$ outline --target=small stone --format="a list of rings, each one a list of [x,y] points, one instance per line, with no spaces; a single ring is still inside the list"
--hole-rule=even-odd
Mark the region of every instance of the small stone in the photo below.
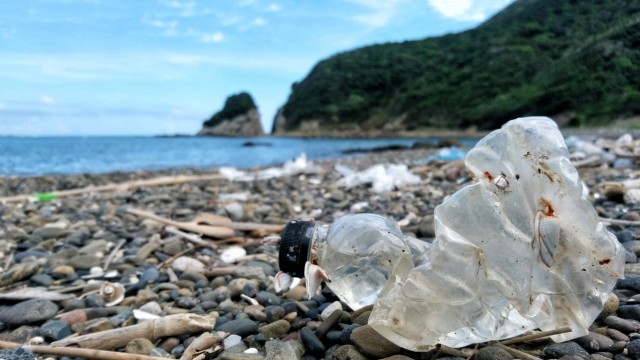
[[[619,307],[619,299],[617,295],[612,293],[607,299],[603,305],[603,309],[600,315],[601,319],[606,317],[610,315],[613,315],[618,311]]]
[[[224,209],[232,220],[237,221],[241,221],[243,218],[244,214],[244,210],[241,204],[237,202],[234,202],[224,205]]]
[[[99,257],[91,255],[79,255],[69,259],[67,262],[67,265],[71,266],[75,269],[88,270],[95,266],[99,266],[101,261]]]
[[[217,331],[222,331],[226,332],[244,337],[250,335],[258,333],[258,328],[257,324],[253,321],[248,319],[235,319],[237,320],[232,320],[225,323],[216,328]]]
[[[149,340],[145,338],[135,338],[127,343],[125,351],[128,353],[142,355],[148,355],[152,349],[156,346]]]
[[[636,320],[626,319],[621,318],[613,315],[604,318],[605,324],[612,328],[616,329],[624,333],[629,333],[633,332],[640,331],[640,322]]]
[[[203,273],[205,268],[204,264],[196,259],[190,257],[184,256],[180,256],[174,260],[171,264],[171,268],[176,271],[181,272],[192,272]]]
[[[264,325],[257,330],[264,335],[269,338],[278,338],[282,336],[288,332],[290,328],[290,323],[285,320],[279,320],[272,323]]]
[[[397,345],[384,338],[369,325],[365,325],[357,328],[352,331],[350,338],[353,343],[360,348],[365,355],[367,355],[379,358],[387,357],[399,353],[402,349]]]
[[[303,286],[296,286],[285,293],[284,297],[288,299],[290,299],[298,301],[302,300],[306,295],[306,288]]]
[[[14,305],[10,307],[0,308],[0,321],[13,325],[22,325],[51,319],[56,314],[59,309],[57,305],[49,300],[39,299],[30,299]]]
[[[312,330],[305,326],[300,331],[300,338],[305,346],[311,354],[316,355],[323,355],[325,351],[325,347],[324,345],[313,332]]]
[[[623,305],[618,308],[617,315],[622,318],[635,320],[640,321],[640,305]]]
[[[576,339],[574,340],[584,348],[589,351],[591,347],[591,352],[600,351],[609,351],[613,344],[613,340],[606,336],[592,331],[590,331],[588,335]]]
[[[69,326],[65,321],[61,320],[48,320],[38,329],[38,333],[45,337],[47,339],[54,341],[62,339],[72,334],[71,328]]]
[[[330,192],[330,199],[336,202],[340,202],[344,200],[345,198],[345,193],[342,191],[337,189]]]
[[[361,314],[354,319],[353,318],[353,323],[358,323],[356,324],[364,325],[368,324],[369,316],[370,318],[371,311],[366,311]]]
[[[266,353],[265,360],[278,360],[285,359],[298,360],[302,359],[302,355],[304,354],[304,347],[300,342],[296,341],[292,341],[270,340],[265,343],[265,351]]]
[[[320,338],[324,337],[324,336],[334,325],[338,323],[342,315],[342,311],[340,307],[340,309],[336,309],[320,324],[316,330],[316,336]]]
[[[56,227],[45,226],[45,227],[40,228],[35,230],[32,235],[38,236],[44,240],[61,237],[62,236],[67,234],[67,231],[64,229]]]
[[[554,344],[544,348],[543,353],[546,356],[552,358],[560,358],[566,355],[576,355],[588,360],[589,355],[588,352],[575,342],[571,341],[567,342]]]
[[[357,348],[353,345],[342,345],[336,349],[333,355],[336,360],[366,360],[367,357],[360,353]]]
[[[499,347],[495,346],[488,346],[483,348],[482,348],[477,351],[474,356],[474,360],[510,360],[515,359],[510,353],[503,349]]]
[[[321,312],[320,317],[324,320],[325,320],[336,310],[342,310],[342,305],[340,301],[335,301],[328,306]]]
[[[175,300],[175,306],[186,309],[190,309],[197,305],[197,300],[191,297],[179,297],[179,298]]]
[[[634,339],[636,340],[631,340],[627,345],[628,354],[630,358],[635,359],[640,359],[640,339]]]
[[[156,357],[172,359],[173,358],[171,354],[170,354],[162,348],[155,347],[149,351],[148,355],[152,357]]]
[[[620,331],[613,328],[607,328],[606,332],[607,336],[614,340],[619,341],[629,341],[629,337]]]
[[[261,322],[266,321],[267,317],[264,312],[264,307],[261,305],[250,305],[244,307],[243,311],[252,318],[256,320]]]
[[[223,340],[224,349],[228,349],[235,346],[236,346],[240,344],[243,344],[242,337],[238,335],[232,334],[228,336]]]
[[[139,307],[138,310],[148,313],[156,315],[161,315],[162,313],[162,309],[160,304],[156,301],[151,301]]]
[[[62,276],[67,276],[74,273],[76,271],[75,270],[72,266],[66,265],[59,265],[61,266],[56,266],[52,271],[53,274],[58,274]]]
[[[39,274],[32,276],[29,280],[33,283],[40,286],[47,287],[51,286],[54,282],[53,278],[47,274]]]
[[[281,301],[280,297],[272,293],[265,291],[261,291],[256,294],[256,300],[262,305],[266,307],[266,306],[273,305],[280,305]]]
[[[350,344],[351,342],[351,335],[353,330],[361,326],[362,325],[355,323],[357,324],[352,324],[345,327],[342,332],[341,341],[345,344]]]
[[[19,347],[21,348],[10,349],[6,349],[0,350],[0,359],[21,360],[34,360],[38,358],[29,348],[25,347]]]

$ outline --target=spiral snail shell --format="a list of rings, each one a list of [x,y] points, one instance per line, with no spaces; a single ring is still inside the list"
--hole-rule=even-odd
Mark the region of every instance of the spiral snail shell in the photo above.
[[[125,291],[123,284],[109,282],[104,282],[100,288],[99,293],[101,297],[105,300],[105,306],[111,306],[116,305],[123,301],[125,293]]]

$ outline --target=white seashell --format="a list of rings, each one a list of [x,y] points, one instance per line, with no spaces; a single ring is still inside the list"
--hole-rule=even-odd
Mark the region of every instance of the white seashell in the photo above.
[[[289,274],[285,272],[280,271],[275,275],[274,280],[274,287],[276,292],[280,292],[286,290],[288,290],[291,286],[293,277],[289,275]]]
[[[245,256],[247,255],[246,251],[243,247],[237,246],[232,246],[225,249],[220,256],[221,261],[231,264],[236,262]]]
[[[325,281],[330,281],[329,277],[325,271],[319,266],[307,261],[305,265],[305,282],[307,295],[309,299],[311,298],[320,291],[322,282]]]
[[[134,309],[133,311],[133,315],[135,319],[140,320],[152,320],[159,319],[161,316],[145,312],[140,310]]]
[[[250,348],[246,349],[243,353],[248,354],[257,354],[259,353],[258,349],[254,348]]]
[[[289,289],[292,289],[300,285],[302,281],[302,279],[297,277],[293,277],[293,278],[290,285],[289,284]]]
[[[124,298],[125,289],[123,285],[118,283],[104,282],[101,287],[99,293],[105,301],[105,306],[111,306],[119,304]]]
[[[551,266],[551,263],[560,239],[560,226],[558,218],[554,216],[547,216],[542,212],[540,210],[536,216],[535,223],[536,239],[540,249],[540,253],[543,263],[549,267]]]
[[[87,275],[82,276],[83,279],[90,279],[103,277],[104,273],[103,269],[100,267],[94,266],[96,267],[92,267],[89,271],[89,274]]]

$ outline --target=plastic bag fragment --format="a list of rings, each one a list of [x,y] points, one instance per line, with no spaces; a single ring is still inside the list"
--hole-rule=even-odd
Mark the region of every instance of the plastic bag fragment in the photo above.
[[[336,171],[344,176],[343,183],[346,188],[349,188],[363,184],[371,184],[373,191],[378,193],[390,191],[396,188],[409,184],[415,184],[420,183],[420,177],[410,172],[406,164],[376,164],[363,171],[355,171],[345,166],[339,164],[335,166]]]
[[[412,267],[396,268],[380,294],[369,320],[370,325],[388,339],[405,348],[424,352],[439,343],[454,347],[492,340],[509,338],[533,329],[549,330],[570,326],[573,332],[554,336],[554,341],[563,341],[587,334],[589,327],[600,312],[617,279],[623,276],[624,252],[614,235],[606,230],[589,201],[583,197],[582,185],[577,172],[569,160],[569,152],[555,123],[548,118],[534,117],[513,120],[484,138],[468,153],[465,163],[477,180],[446,199],[435,211],[436,238],[425,261]]]

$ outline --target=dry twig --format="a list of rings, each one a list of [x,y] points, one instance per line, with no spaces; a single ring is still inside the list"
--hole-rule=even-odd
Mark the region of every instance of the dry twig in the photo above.
[[[101,350],[77,348],[68,347],[46,346],[37,345],[39,346],[27,346],[28,349],[37,354],[45,354],[72,357],[78,357],[90,359],[130,360],[166,360],[165,358],[153,357],[149,356],[118,352]],[[0,349],[16,349],[22,347],[22,345],[10,342],[0,341]]]

